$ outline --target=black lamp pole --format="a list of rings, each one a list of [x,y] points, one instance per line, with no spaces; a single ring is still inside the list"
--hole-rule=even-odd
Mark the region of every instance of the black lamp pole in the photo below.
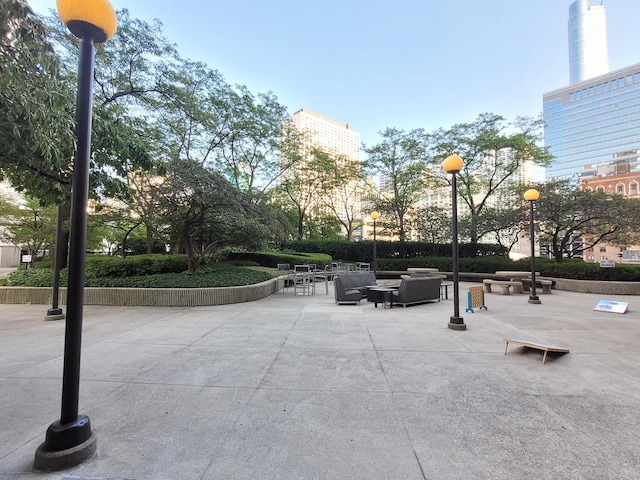
[[[534,219],[534,203],[539,197],[539,192],[533,188],[525,192],[524,196],[525,200],[529,201],[530,207],[529,213],[530,231],[531,255],[530,259],[531,271],[531,280],[532,280],[529,300],[528,303],[535,304],[541,304],[541,301],[536,293],[536,282],[535,259],[535,242]]]
[[[463,161],[458,155],[452,155],[446,158],[443,165],[446,172],[452,174],[452,251],[453,275],[453,289],[454,315],[450,317],[448,328],[456,330],[466,330],[466,325],[463,318],[460,316],[459,305],[459,258],[458,239],[457,216],[457,175],[463,167]]]
[[[374,277],[377,273],[377,251],[376,228],[376,223],[379,216],[379,212],[373,211],[370,215],[373,220],[373,263]]]
[[[65,316],[61,308],[59,308],[60,271],[62,266],[63,261],[62,254],[64,250],[62,247],[62,242],[64,235],[62,225],[63,224],[62,220],[63,206],[59,205],[57,208],[56,225],[56,233],[54,257],[54,272],[52,298],[52,305],[45,316],[45,320],[61,320],[65,318]]]
[[[71,0],[58,0],[57,5],[60,17],[74,35],[80,39],[76,113],[77,150],[74,157],[70,225],[70,251],[64,356],[61,415],[59,420],[52,423],[47,430],[45,440],[36,450],[34,467],[43,470],[58,470],[77,465],[91,456],[97,449],[96,436],[92,432],[89,418],[85,415],[78,415],[83,306],[89,171],[89,162],[91,154],[91,130],[94,62],[94,43],[103,43],[115,33],[117,22],[115,12],[107,0],[89,0],[82,2]]]

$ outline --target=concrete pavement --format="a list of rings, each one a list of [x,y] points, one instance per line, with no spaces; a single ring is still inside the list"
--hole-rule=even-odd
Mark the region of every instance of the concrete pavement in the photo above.
[[[486,294],[488,310],[465,314],[467,283],[461,286],[461,312],[469,329],[457,332],[446,327],[453,310],[452,300],[406,308],[383,309],[364,302],[357,306],[337,306],[321,287],[311,298],[279,293],[257,302],[210,307],[178,308],[85,306],[80,401],[80,412],[89,416],[98,442],[98,454],[76,467],[55,474],[32,471],[35,452],[49,426],[60,414],[64,321],[45,322],[46,305],[0,305],[0,480],[138,479],[171,480],[254,479],[636,479],[640,477],[640,297],[609,297],[631,302],[626,315],[593,311],[602,296],[559,291],[540,296],[542,305],[527,304],[527,295]],[[541,352],[512,346],[504,356],[504,337],[551,343],[571,349],[567,355],[550,354],[543,366]]]

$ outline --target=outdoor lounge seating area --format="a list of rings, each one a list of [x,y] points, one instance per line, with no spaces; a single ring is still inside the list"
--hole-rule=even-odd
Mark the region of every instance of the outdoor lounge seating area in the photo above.
[[[442,277],[434,275],[435,276],[426,276],[403,278],[397,291],[392,293],[393,297],[393,305],[399,305],[405,307],[430,302],[440,302],[440,289]]]
[[[390,305],[410,306],[430,302],[438,302],[441,298],[441,290],[442,276],[424,276],[403,278],[399,285],[389,286],[388,298]],[[367,298],[367,287],[378,286],[374,273],[362,272],[340,275],[334,277],[335,302],[340,305],[347,304],[358,304],[363,298]],[[375,304],[383,301],[375,297]]]
[[[335,302],[340,305],[345,304],[358,304],[363,297],[366,297],[366,286],[378,285],[374,273],[370,272],[357,272],[355,273],[341,274],[334,277]]]

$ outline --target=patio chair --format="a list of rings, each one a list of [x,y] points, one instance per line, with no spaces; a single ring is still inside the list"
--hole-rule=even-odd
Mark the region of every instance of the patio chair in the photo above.
[[[315,294],[315,276],[310,265],[294,265],[293,279],[294,295],[298,294],[307,295]]]
[[[291,271],[290,264],[278,263],[277,266],[279,272],[284,272],[280,275],[283,276],[283,284],[282,293],[284,294],[288,287],[292,286]]]

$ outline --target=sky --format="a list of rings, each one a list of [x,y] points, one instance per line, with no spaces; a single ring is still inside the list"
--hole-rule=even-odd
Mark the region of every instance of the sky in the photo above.
[[[162,22],[164,37],[176,45],[181,57],[204,62],[211,68],[219,70],[229,83],[246,85],[254,94],[272,91],[291,114],[303,107],[348,125],[361,135],[362,142],[371,147],[380,141],[379,132],[389,127],[407,130],[422,128],[428,131],[472,121],[481,113],[496,113],[511,121],[520,116],[536,117],[542,113],[542,94],[569,85],[567,25],[570,0],[386,0],[326,0],[319,2],[292,0],[239,0],[220,2],[205,0],[110,0],[116,10],[127,8],[132,16],[149,22],[157,18]],[[640,10],[640,0],[604,0],[607,17],[610,71],[640,62],[640,43],[637,38]],[[55,8],[55,0],[27,0],[37,13],[44,14]]]

